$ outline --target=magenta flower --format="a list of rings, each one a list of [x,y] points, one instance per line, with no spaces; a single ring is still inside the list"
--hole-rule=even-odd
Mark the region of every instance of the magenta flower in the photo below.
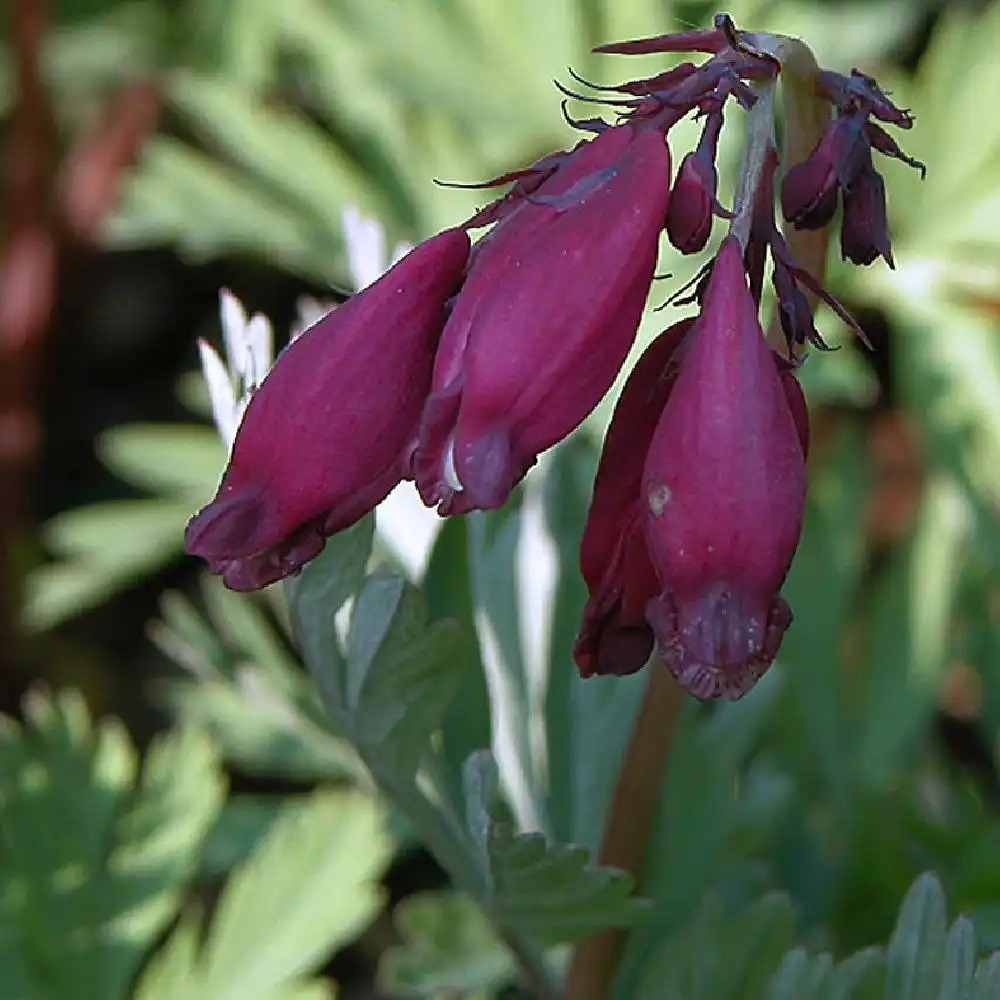
[[[433,384],[413,451],[411,473],[425,502],[445,514],[500,507],[540,453],[563,438],[585,418],[612,384],[632,345],[652,279],[669,196],[670,165],[668,148],[660,131],[628,125],[610,128],[572,152],[530,194],[502,199],[499,224],[473,251],[470,272],[444,332],[435,365]]]
[[[889,236],[884,182],[874,167],[872,150],[902,161],[924,173],[926,169],[922,163],[906,155],[886,130],[870,118],[877,118],[903,128],[910,128],[914,121],[908,111],[896,107],[872,79],[855,70],[849,77],[826,71],[819,74],[819,93],[835,107],[836,116],[806,160],[787,169],[781,188],[781,201],[784,217],[798,228],[819,230],[833,219],[842,191],[844,214],[841,235],[842,256],[856,264],[868,265],[881,255],[890,267],[894,267]]]
[[[714,215],[727,216],[732,215],[721,207],[717,199],[718,176],[715,162],[719,137],[724,122],[721,107],[710,112],[698,147],[683,158],[672,191],[666,222],[667,233],[671,243],[684,254],[697,253],[704,248],[710,235]]]
[[[740,243],[731,237],[721,247],[705,292],[704,306],[687,339],[682,363],[649,445],[640,491],[647,547],[661,588],[645,611],[664,661],[684,687],[700,698],[741,698],[770,666],[792,615],[779,593],[798,543],[806,495],[805,408],[798,383],[790,372],[781,373],[763,337],[745,274]]]
[[[469,239],[462,229],[450,229],[418,246],[373,284],[319,321],[289,345],[253,396],[237,434],[230,463],[214,500],[190,521],[185,538],[186,550],[205,559],[233,590],[255,589],[294,573],[322,549],[325,537],[349,526],[380,502],[404,476],[406,452],[429,388],[435,348],[446,320],[449,300],[461,278],[469,252]]]
[[[845,192],[841,238],[842,257],[860,265],[870,265],[881,255],[890,267],[895,267],[889,237],[884,180],[873,167],[869,156],[868,168],[861,172],[850,189]]]
[[[656,425],[679,370],[680,348],[693,321],[685,319],[657,337],[644,352],[624,386],[607,433],[595,481],[593,496],[581,544],[580,566],[591,596],[584,610],[583,621],[573,651],[581,675],[633,673],[647,663],[655,638],[646,617],[646,605],[660,590],[646,545],[640,499],[644,463]]]
[[[865,132],[867,109],[860,109],[840,116],[829,126],[808,158],[801,163],[793,166],[786,172],[781,189],[781,201],[784,217],[799,228],[818,229],[828,224],[836,212],[840,189],[849,189],[864,168],[866,159],[870,161],[868,141]]]

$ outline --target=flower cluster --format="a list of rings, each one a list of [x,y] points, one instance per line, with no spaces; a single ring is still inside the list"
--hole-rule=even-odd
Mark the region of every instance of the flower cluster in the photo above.
[[[727,219],[730,230],[686,301],[699,303],[699,315],[673,325],[650,344],[626,383],[607,434],[581,548],[581,567],[590,592],[574,654],[582,675],[636,672],[654,652],[688,690],[700,698],[741,697],[772,663],[792,614],[780,591],[799,539],[806,492],[807,410],[795,373],[805,342],[825,347],[814,326],[809,295],[822,297],[849,320],[818,278],[796,260],[775,220],[775,180],[781,165],[773,141],[773,88],[785,67],[775,37],[744,34],[721,16],[713,29],[603,46],[605,53],[703,52],[707,59],[605,90],[597,100],[616,109],[617,119],[570,121],[593,137],[489,183],[510,189],[463,224],[417,245],[376,281],[294,339],[249,399],[217,497],[190,522],[185,543],[234,589],[256,589],[295,572],[322,549],[325,538],[358,520],[402,480],[413,480],[423,501],[444,516],[500,507],[541,454],[576,428],[609,390],[631,351],[653,279],[662,234],[685,255],[706,247],[716,219]],[[908,128],[913,121],[863,74],[841,75],[813,70],[816,99],[830,102],[836,115],[807,161],[784,168],[780,192],[784,216],[794,227],[825,227],[843,200],[842,250],[856,264],[891,258],[882,181],[872,165],[872,149],[911,162],[875,119]],[[717,147],[730,101],[752,117],[736,203],[729,210],[718,201]],[[667,135],[690,112],[705,119],[701,140],[672,173]],[[784,351],[772,350],[758,320],[768,257]],[[468,232],[491,227],[473,243]]]

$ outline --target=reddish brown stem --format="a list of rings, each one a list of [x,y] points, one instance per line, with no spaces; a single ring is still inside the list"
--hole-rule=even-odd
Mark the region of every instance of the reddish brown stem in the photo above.
[[[684,693],[661,662],[648,666],[648,679],[641,706],[621,764],[600,854],[600,863],[627,871],[638,880],[641,876],[648,842],[659,803],[668,759],[677,729]],[[583,940],[574,951],[567,976],[565,995],[568,1000],[606,1000],[625,940],[625,931],[612,929],[600,932]]]

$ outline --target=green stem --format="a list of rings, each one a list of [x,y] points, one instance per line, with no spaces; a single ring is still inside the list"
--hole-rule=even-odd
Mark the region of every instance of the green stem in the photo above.
[[[783,140],[780,162],[785,170],[806,159],[829,125],[830,113],[828,104],[816,94],[816,82],[819,70],[813,52],[800,40],[785,36],[742,34],[742,38],[757,49],[773,57],[781,64],[780,91],[784,123]],[[786,243],[797,263],[815,276],[821,284],[824,280],[830,227],[817,230],[803,230],[787,227],[783,232]],[[776,308],[768,325],[767,338],[772,347],[784,354],[786,345]],[[815,308],[816,298],[809,294],[809,301]]]
[[[774,85],[772,81],[765,81],[756,88],[758,100],[747,114],[747,140],[739,171],[734,204],[734,216],[730,225],[730,234],[737,238],[744,250],[748,246],[757,193],[763,178],[768,155],[774,148]]]
[[[561,992],[543,953],[496,920],[489,899],[489,886],[473,854],[467,833],[448,803],[445,791],[429,776],[436,791],[441,797],[441,804],[433,803],[419,786],[400,783],[397,776],[379,769],[376,761],[369,759],[369,765],[378,785],[403,811],[418,832],[423,845],[449,873],[457,885],[475,900],[493,926],[499,938],[515,958],[528,984],[538,1000],[561,1000]]]

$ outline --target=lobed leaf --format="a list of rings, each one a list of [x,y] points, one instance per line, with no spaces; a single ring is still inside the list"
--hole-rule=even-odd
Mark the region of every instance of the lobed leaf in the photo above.
[[[24,726],[6,721],[0,734],[0,977],[8,1000],[107,1000],[122,997],[149,949],[176,912],[205,836],[220,810],[224,787],[216,753],[205,737],[191,728],[155,739],[140,771],[134,749],[120,725],[110,720],[94,726],[80,697],[70,692],[54,698],[35,693],[26,700]]]

